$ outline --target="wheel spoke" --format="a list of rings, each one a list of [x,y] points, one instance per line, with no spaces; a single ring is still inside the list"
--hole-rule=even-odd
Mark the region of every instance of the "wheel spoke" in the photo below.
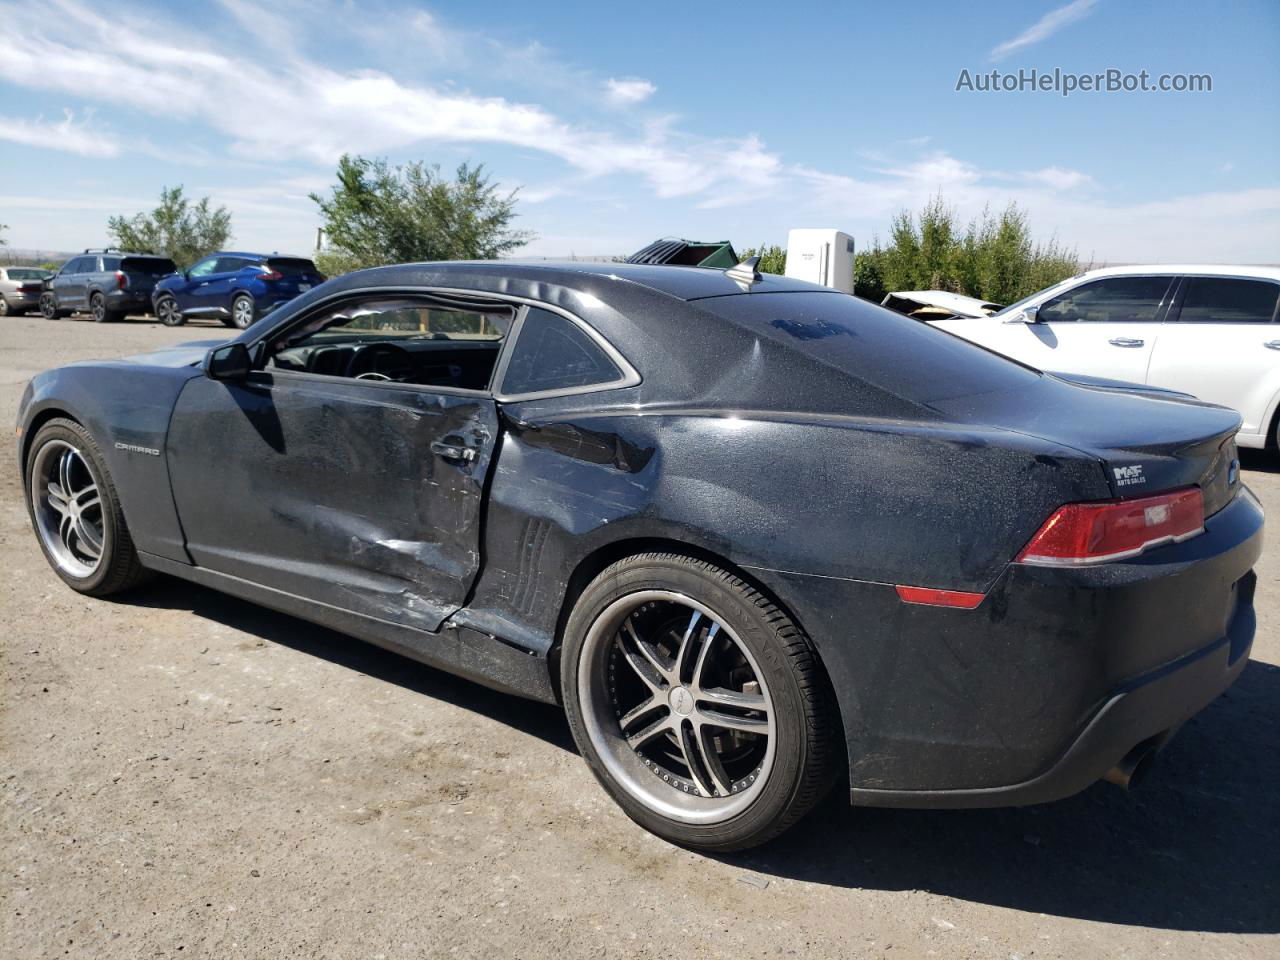
[[[58,483],[51,481],[47,485],[47,502],[52,509],[61,514],[65,514],[69,511],[67,497],[62,488]]]
[[[665,703],[656,695],[648,698],[628,711],[619,718],[619,725],[624,732],[634,724],[640,718],[646,716],[654,710],[660,707],[666,707]]]
[[[742,692],[718,687],[714,688],[700,688],[696,690],[697,700],[707,702],[716,706],[740,710],[749,710],[763,713],[767,712],[767,700],[762,694]]]
[[[741,716],[727,712],[699,707],[696,712],[699,720],[702,724],[756,734],[768,734],[768,719],[764,717],[758,718]]]
[[[718,791],[722,794],[727,795],[731,792],[732,784],[712,741],[714,734],[707,726],[701,723],[696,723],[695,727],[697,740],[702,752],[702,756],[708,771]]]
[[[691,649],[693,645],[692,638],[696,635],[698,626],[703,614],[700,611],[694,610],[676,651],[675,658],[675,668],[676,682],[681,682],[686,673],[686,668]]]
[[[69,447],[60,458],[58,466],[58,483],[65,496],[69,498],[72,494],[71,475],[74,453]]]
[[[82,517],[77,517],[74,523],[75,534],[80,548],[83,553],[95,560],[101,556],[102,548],[102,540],[100,535],[94,528],[92,524],[88,522]]]
[[[709,653],[715,643],[720,627],[719,623],[714,621],[699,651],[697,660],[694,666],[690,682],[691,689],[696,692],[701,690],[701,679]]]
[[[689,771],[690,777],[695,783],[701,793],[707,796],[716,796],[715,784],[707,770],[705,757],[699,737],[691,724],[681,724],[675,736],[684,762]]]
[[[664,658],[649,644],[640,637],[635,628],[630,617],[624,621],[623,628],[631,642],[631,647],[648,666],[650,671],[650,678],[655,672],[660,679],[659,684],[655,689],[660,689],[673,681],[673,665],[666,662]],[[628,644],[622,643],[624,652],[629,650]],[[628,659],[634,668],[636,665],[629,656]],[[643,673],[641,679],[646,679]]]
[[[665,716],[656,720],[636,733],[626,737],[627,742],[633,750],[640,748],[657,737],[670,731],[669,718]]]

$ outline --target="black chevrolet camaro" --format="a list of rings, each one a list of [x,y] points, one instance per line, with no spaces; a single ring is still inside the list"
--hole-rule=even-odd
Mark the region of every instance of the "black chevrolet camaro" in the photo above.
[[[174,575],[300,616],[500,689],[564,705],[578,746],[599,781],[635,821],[681,844],[723,851],[762,842],[791,825],[846,773],[854,804],[959,807],[1035,803],[1071,795],[1103,777],[1127,783],[1188,717],[1208,704],[1244,669],[1255,628],[1252,600],[1264,515],[1238,476],[1235,412],[1185,399],[1068,383],[856,298],[741,267],[728,271],[614,264],[488,262],[405,265],[346,274],[304,295],[230,342],[64,367],[35,376],[22,398],[18,440],[31,519],[47,560],[72,589],[99,596],[131,588],[152,572]]]

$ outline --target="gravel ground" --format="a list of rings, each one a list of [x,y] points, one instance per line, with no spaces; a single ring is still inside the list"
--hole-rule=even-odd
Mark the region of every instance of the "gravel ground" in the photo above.
[[[1260,565],[1259,632],[1253,659],[1237,686],[1181,731],[1139,793],[1128,795],[1105,784],[1053,805],[1002,811],[932,812],[851,809],[835,794],[798,828],[764,849],[715,859],[674,848],[633,826],[601,793],[577,755],[559,711],[499,695],[315,626],[168,579],[117,601],[84,599],[64,587],[47,567],[29,529],[10,442],[0,452],[0,664],[1,943],[5,957],[547,957],[752,957],[773,955],[1009,958],[1277,957],[1280,926],[1280,667],[1280,561],[1273,546]],[[0,326],[0,421],[12,423],[25,379],[44,367],[217,335],[221,327],[6,318]],[[1273,510],[1280,506],[1280,460],[1260,455],[1246,459],[1246,480]]]

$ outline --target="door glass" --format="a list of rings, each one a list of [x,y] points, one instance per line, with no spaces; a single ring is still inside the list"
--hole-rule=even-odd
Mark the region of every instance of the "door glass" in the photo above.
[[[1041,322],[1051,323],[1070,322],[1093,322],[1116,323],[1151,322],[1156,319],[1172,278],[1167,276],[1151,277],[1120,277],[1103,279],[1080,285],[1045,302],[1039,309],[1038,315]]]
[[[237,272],[247,265],[247,261],[242,258],[232,257],[218,257],[213,273],[232,273]]]
[[[1178,316],[1179,322],[1196,323],[1268,323],[1274,319],[1280,287],[1275,283],[1257,280],[1207,277],[1192,277],[1187,280],[1181,310]]]
[[[508,304],[451,306],[444,302],[422,299],[381,299],[351,303],[316,314],[272,344],[270,368],[324,375],[481,391],[488,389],[503,340],[510,329],[514,311]]]
[[[200,278],[208,276],[214,272],[214,268],[217,262],[217,258],[208,258],[195,264],[189,271],[189,276],[193,278]]]
[[[514,395],[595,385],[606,385],[623,379],[623,374],[602,348],[579,326],[561,315],[537,308],[530,308],[523,322],[502,384],[503,394]]]

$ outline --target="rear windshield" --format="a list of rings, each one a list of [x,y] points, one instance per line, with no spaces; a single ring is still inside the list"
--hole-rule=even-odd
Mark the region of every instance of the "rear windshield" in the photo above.
[[[286,276],[314,275],[319,272],[312,261],[300,258],[271,258],[267,261],[269,268]]]
[[[177,268],[175,263],[171,259],[158,257],[125,257],[122,262],[120,269],[126,272],[157,276],[161,276],[176,272]]]
[[[8,268],[7,275],[10,280],[41,280],[45,277],[45,272],[37,269],[15,268]]]
[[[915,403],[929,403],[966,395],[1018,388],[1038,380],[1039,373],[962,339],[859,298],[838,293],[786,292],[715,297],[695,301],[697,306],[844,371],[881,390]]]

